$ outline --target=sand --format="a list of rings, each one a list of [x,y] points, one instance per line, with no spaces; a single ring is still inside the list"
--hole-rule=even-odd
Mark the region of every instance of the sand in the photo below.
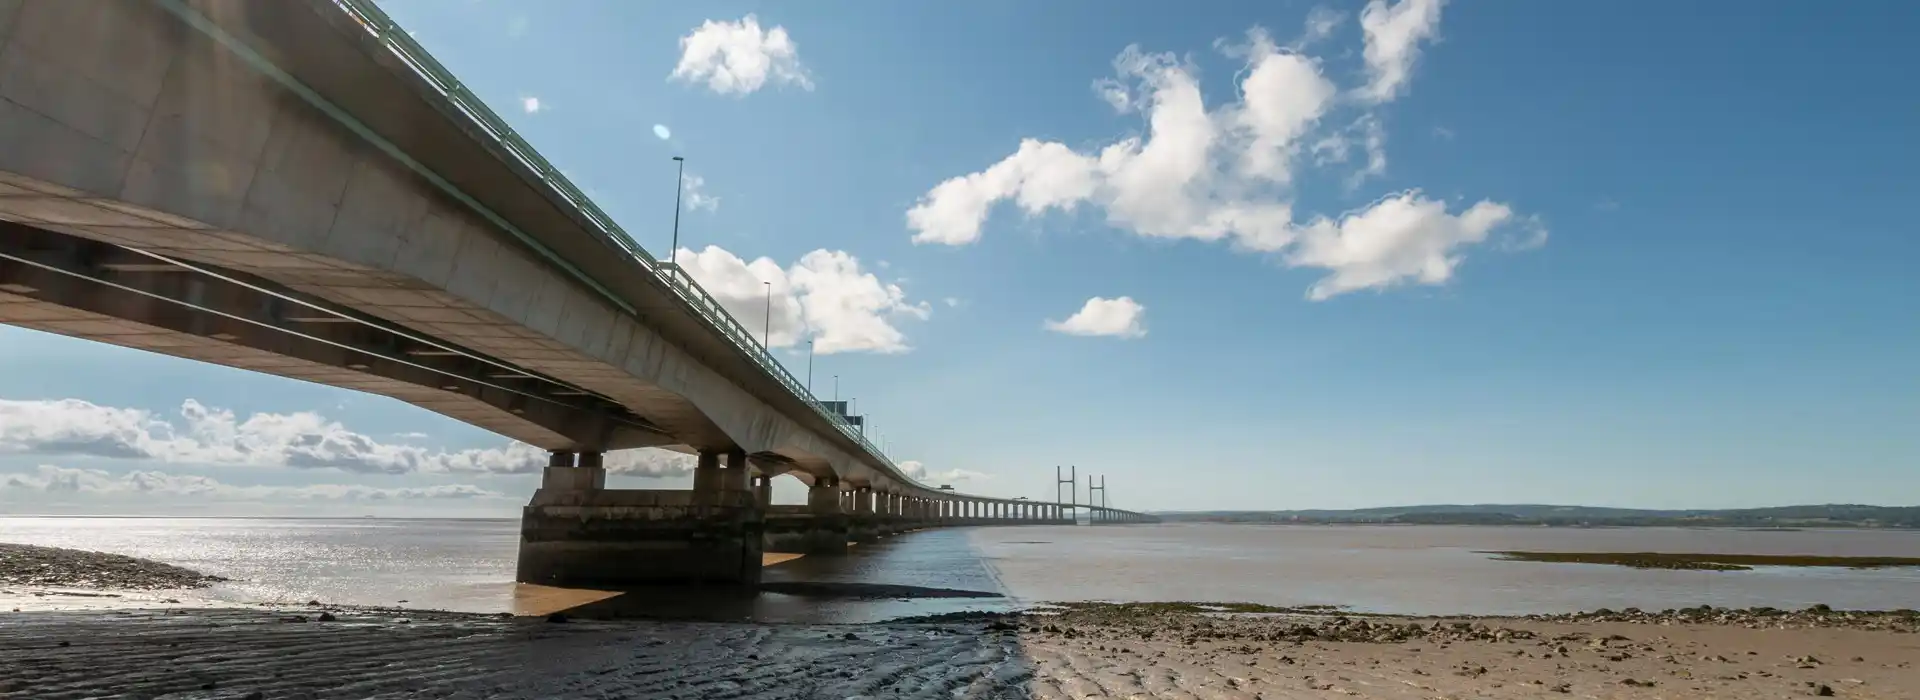
[[[1224,619],[1204,614],[1119,611],[859,625],[798,625],[674,622],[570,622],[402,611],[327,609],[276,610],[147,610],[0,613],[0,698],[770,698],[1542,698],[1797,698],[1828,692],[1843,698],[1920,698],[1920,633],[1833,628],[1750,629],[1732,624],[1644,624],[1482,619],[1456,621],[1277,615]],[[1319,641],[1327,639],[1402,637],[1402,641]]]
[[[203,601],[184,590],[105,590],[56,587],[115,582],[137,587],[199,581],[198,574],[125,558],[85,557],[68,550],[46,550],[11,559],[14,583],[1,586],[0,699],[139,698],[194,700],[293,698],[1113,698],[1797,698],[1920,698],[1920,612],[1696,608],[1654,612],[1631,610],[1509,618],[1401,618],[1340,613],[1336,610],[1178,604],[1069,604],[1016,613],[958,613],[859,625],[577,620],[551,612],[595,610],[616,592],[519,586],[512,615],[478,615],[320,605],[277,607]],[[786,595],[867,598],[940,597],[970,601],[988,593],[893,586],[789,583]]]

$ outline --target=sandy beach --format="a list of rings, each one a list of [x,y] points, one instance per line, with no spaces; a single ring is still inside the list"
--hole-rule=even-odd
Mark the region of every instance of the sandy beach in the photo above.
[[[1910,698],[1920,695],[1920,639],[1910,618],[1875,630],[1835,616],[1830,626],[1751,629],[1741,623],[1595,622],[1512,619],[1401,619],[1312,614],[1219,615],[1132,605],[1009,616],[987,615],[861,625],[600,621],[324,608],[0,612],[0,698],[788,698],[1538,698],[1793,698],[1797,697]]]
[[[1920,698],[1920,612],[1700,607],[1652,612],[1633,609],[1511,617],[1398,617],[1350,613],[1328,607],[1278,608],[1252,604],[1082,603],[1034,606],[1022,612],[954,612],[855,624],[588,619],[618,593],[530,587],[516,593],[518,615],[455,613],[324,604],[210,606],[191,590],[161,587],[214,580],[187,570],[138,559],[72,550],[11,547],[0,565],[0,698],[172,698],[201,700],[291,698],[1382,698]],[[881,585],[787,585],[788,594],[874,599],[973,593]],[[701,616],[675,597],[649,614],[669,618]]]

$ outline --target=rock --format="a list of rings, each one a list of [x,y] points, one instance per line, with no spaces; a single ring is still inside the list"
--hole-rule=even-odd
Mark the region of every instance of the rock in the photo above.
[[[1826,697],[1835,696],[1835,691],[1829,686],[1824,684],[1820,684],[1815,687],[1813,694],[1816,696]]]
[[[843,634],[843,639],[849,641],[855,641],[859,639],[857,635],[851,632]]]
[[[546,616],[546,622],[551,623],[566,623],[570,621],[567,615],[561,612],[555,612]]]
[[[323,611],[318,615],[317,620],[321,622],[332,622],[337,620],[336,616],[329,612]]]

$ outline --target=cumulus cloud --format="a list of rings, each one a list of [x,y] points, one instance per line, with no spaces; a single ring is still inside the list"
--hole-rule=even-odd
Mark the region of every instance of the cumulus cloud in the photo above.
[[[706,184],[704,178],[698,175],[689,173],[685,177],[682,187],[682,193],[686,207],[690,210],[705,210],[709,212],[717,211],[720,204],[720,198],[706,193],[704,189]]]
[[[364,501],[421,500],[463,500],[508,498],[506,494],[469,484],[440,485],[421,487],[381,488],[350,484],[324,484],[293,486],[245,486],[228,484],[206,476],[139,470],[115,476],[108,471],[41,465],[30,471],[0,473],[0,493],[17,492],[57,498],[64,496],[123,496],[205,500],[272,501],[299,500]]]
[[[314,412],[256,413],[242,418],[229,410],[212,408],[188,398],[173,421],[144,410],[104,406],[76,399],[46,400],[0,400],[0,453],[71,455],[121,459],[140,459],[179,464],[234,465],[336,470],[366,474],[534,474],[546,465],[546,451],[517,441],[499,448],[447,450],[387,442],[353,431]],[[645,449],[611,452],[605,461],[610,472],[647,477],[671,476],[691,472],[693,458],[663,450]]]
[[[1236,53],[1248,59],[1239,102],[1208,111],[1194,70],[1171,54],[1149,54],[1129,46],[1113,64],[1124,82],[1113,85],[1126,109],[1145,112],[1148,134],[1126,138],[1085,154],[1062,143],[1025,139],[1014,154],[982,171],[949,179],[927,192],[906,215],[916,242],[956,245],[975,242],[993,205],[1010,200],[1029,216],[1091,204],[1105,212],[1108,223],[1144,236],[1217,240],[1225,238],[1267,239],[1287,235],[1291,205],[1263,195],[1261,185],[1287,182],[1298,135],[1319,120],[1337,91],[1313,60],[1279,49],[1264,33],[1256,30]]]
[[[1117,110],[1142,114],[1146,132],[1083,151],[1058,142],[1024,138],[1012,154],[980,171],[950,178],[933,186],[905,214],[916,244],[966,245],[976,241],[995,206],[1009,202],[1029,217],[1088,208],[1100,213],[1111,227],[1145,237],[1223,242],[1240,251],[1271,254],[1285,265],[1326,269],[1337,282],[1322,284],[1310,298],[1323,299],[1366,279],[1372,288],[1407,283],[1437,284],[1447,279],[1463,248],[1486,238],[1448,236],[1454,229],[1441,226],[1412,226],[1405,234],[1440,238],[1344,248],[1345,254],[1327,255],[1324,217],[1301,225],[1294,214],[1294,178],[1302,159],[1320,166],[1348,162],[1355,151],[1365,158],[1347,181],[1352,188],[1387,170],[1386,129],[1371,109],[1403,89],[1420,43],[1435,34],[1438,0],[1409,0],[1390,6],[1376,0],[1364,16],[1370,70],[1375,70],[1377,99],[1363,100],[1358,115],[1330,119],[1345,103],[1318,61],[1296,50],[1308,40],[1331,31],[1339,18],[1322,11],[1309,16],[1308,37],[1291,49],[1278,46],[1266,32],[1254,28],[1242,44],[1221,46],[1223,53],[1243,60],[1236,100],[1209,106],[1203,98],[1195,66],[1171,53],[1153,54],[1129,46],[1113,61],[1117,77],[1094,83],[1097,96]],[[1446,274],[1405,263],[1406,250],[1441,250]],[[1385,220],[1398,215],[1384,210],[1360,220]],[[1490,219],[1497,227],[1513,217]]]
[[[930,471],[923,463],[913,460],[905,460],[897,463],[898,467],[908,476],[920,482],[936,485],[951,484],[963,481],[990,479],[990,475],[979,472],[957,468],[941,471]]]
[[[655,136],[662,140],[669,140],[671,137],[671,131],[665,124],[656,124],[651,128]]]
[[[1060,333],[1085,336],[1106,336],[1126,338],[1137,338],[1147,335],[1143,324],[1145,308],[1129,297],[1124,296],[1117,298],[1095,297],[1088,299],[1078,311],[1063,321],[1047,320],[1044,328]]]
[[[533,114],[541,111],[542,107],[540,99],[534,96],[526,96],[521,99],[522,111],[528,114]]]
[[[1425,198],[1418,190],[1388,196],[1363,210],[1343,216],[1337,221],[1322,217],[1303,227],[1300,242],[1286,253],[1289,264],[1322,268],[1334,271],[1311,286],[1308,297],[1320,301],[1348,291],[1407,283],[1439,284],[1448,281],[1461,261],[1460,248],[1485,241],[1492,230],[1514,218],[1508,206],[1483,200],[1457,215],[1449,213],[1444,202]]]
[[[1443,0],[1402,0],[1391,4],[1383,0],[1371,0],[1360,13],[1360,21],[1364,41],[1363,56],[1369,72],[1369,82],[1358,92],[1361,98],[1375,103],[1391,101],[1403,92],[1412,74],[1413,67],[1421,52],[1421,43],[1432,39],[1437,33]]]
[[[708,20],[680,40],[682,56],[669,78],[694,83],[704,82],[710,90],[723,95],[745,95],[758,90],[769,82],[795,85],[806,90],[813,90],[813,82],[798,56],[797,47],[784,27],[778,26],[763,30],[755,15],[749,14],[737,22]]]
[[[763,256],[750,262],[716,245],[700,251],[680,249],[674,260],[754,335],[767,335],[769,348],[793,347],[812,337],[816,353],[863,352],[898,353],[910,350],[905,334],[894,324],[903,319],[927,319],[931,313],[931,304],[909,301],[899,284],[884,282],[872,273],[862,270],[859,259],[843,251],[815,250],[788,267]]]

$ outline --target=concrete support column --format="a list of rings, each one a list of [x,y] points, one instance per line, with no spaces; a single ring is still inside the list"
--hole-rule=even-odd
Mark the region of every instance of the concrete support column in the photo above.
[[[840,515],[845,513],[844,500],[836,482],[828,479],[822,479],[816,481],[808,490],[807,504],[810,512],[815,515]]]
[[[552,454],[540,488],[523,511],[515,581],[553,586],[722,585],[756,586],[760,580],[765,532],[763,512],[741,499],[723,500],[722,475],[715,452],[702,452],[695,471],[696,490],[689,492],[605,490],[604,453],[597,451]]]
[[[693,481],[694,503],[698,505],[713,505],[719,503],[718,495],[721,489],[721,474],[719,456],[718,452],[702,450],[698,452]]]
[[[600,452],[575,453],[566,451],[550,452],[548,466],[543,470],[541,490],[556,492],[605,490],[605,471],[602,465]]]
[[[762,510],[768,509],[771,505],[772,492],[771,491],[771,481],[772,477],[767,475],[754,476],[755,486],[756,502]]]
[[[845,499],[837,481],[832,479],[819,479],[808,490],[808,508],[811,526],[803,537],[802,547],[805,553],[813,555],[845,555],[851,535],[850,517],[842,507]]]
[[[872,492],[871,487],[860,487],[851,491],[849,495],[852,505],[849,521],[849,539],[855,542],[870,542],[875,540],[879,533],[876,510],[878,495]]]
[[[721,491],[731,494],[751,492],[750,471],[746,454],[740,450],[732,450],[727,453],[725,466],[721,471]]]

